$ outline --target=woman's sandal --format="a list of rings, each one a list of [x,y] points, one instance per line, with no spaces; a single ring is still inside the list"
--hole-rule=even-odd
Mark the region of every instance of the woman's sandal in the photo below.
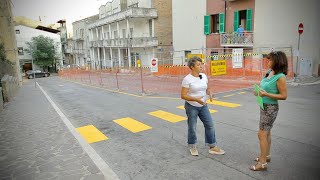
[[[266,162],[271,162],[271,157],[272,156],[268,155],[266,157]],[[257,162],[259,162],[259,157],[258,157],[254,160]]]
[[[265,163],[257,162],[256,164],[251,166],[250,169],[250,170],[255,171],[262,171],[267,170],[267,163]]]

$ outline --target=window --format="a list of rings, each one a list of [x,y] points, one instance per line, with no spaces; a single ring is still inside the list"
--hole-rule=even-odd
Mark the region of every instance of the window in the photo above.
[[[243,28],[248,31],[252,31],[252,9],[246,9],[248,10],[235,11],[234,14],[234,31],[238,31],[237,30],[240,24]]]
[[[152,37],[152,19],[149,19],[149,37]]]
[[[218,60],[218,52],[216,51],[211,51],[211,60]]]
[[[114,31],[114,39],[117,39],[118,37],[117,31]]]
[[[210,22],[211,27],[210,30],[211,28],[211,33],[218,33],[219,31],[219,15],[217,14],[213,14],[215,15],[211,15],[211,24]]]
[[[184,51],[185,55],[185,62],[189,61],[188,60],[188,54],[191,54],[191,51]]]
[[[24,55],[23,47],[18,47],[18,55]]]
[[[133,38],[133,28],[130,28],[130,38]]]
[[[122,37],[125,38],[126,38],[126,29],[122,29]]]
[[[17,34],[20,34],[20,30],[15,30],[16,35]]]
[[[84,36],[84,29],[80,29],[80,37],[83,38]]]

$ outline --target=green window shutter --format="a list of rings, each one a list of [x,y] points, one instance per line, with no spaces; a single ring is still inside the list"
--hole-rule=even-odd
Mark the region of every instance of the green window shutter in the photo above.
[[[210,16],[204,16],[204,34],[206,35],[210,34]]]
[[[246,23],[246,30],[248,31],[252,31],[252,9],[247,9],[246,18],[247,16]]]
[[[234,31],[238,31],[237,30],[239,26],[239,11],[234,11]]]
[[[225,14],[224,13],[220,13],[219,16],[219,33],[224,33],[225,31]]]

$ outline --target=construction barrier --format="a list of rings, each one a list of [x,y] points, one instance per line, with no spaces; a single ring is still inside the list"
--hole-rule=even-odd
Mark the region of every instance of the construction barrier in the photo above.
[[[191,72],[187,64],[187,57],[179,57],[179,64],[174,64],[175,54],[184,54],[180,52],[174,52],[171,60],[163,59],[159,59],[158,72],[150,72],[151,65],[141,65],[141,67],[122,67],[96,70],[80,69],[64,69],[59,72],[60,77],[75,81],[102,87],[110,90],[128,92],[128,93],[154,95],[179,95],[181,90],[181,83],[184,77]],[[277,48],[273,49],[269,48],[251,49],[241,49],[241,54],[232,49],[208,49],[202,50],[204,55],[197,55],[204,58],[204,71],[207,75],[209,80],[209,88],[215,93],[229,91],[237,89],[252,87],[252,84],[258,83],[268,70],[267,64],[268,60],[264,57],[273,50],[281,50],[287,54],[288,60],[289,72],[286,78],[289,80],[293,78],[293,65],[292,48]],[[171,62],[171,64],[165,64],[164,61]],[[212,53],[213,51],[217,53]]]

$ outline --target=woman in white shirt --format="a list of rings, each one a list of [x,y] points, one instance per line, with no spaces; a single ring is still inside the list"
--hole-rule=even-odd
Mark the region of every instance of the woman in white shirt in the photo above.
[[[207,95],[210,95],[210,93],[207,86],[208,82],[207,76],[203,73],[201,73],[202,69],[202,60],[198,57],[192,57],[188,62],[188,67],[191,69],[191,73],[186,76],[183,80],[182,83],[181,98],[186,100],[185,105],[186,112],[188,119],[188,143],[190,150],[191,155],[196,156],[198,155],[198,151],[196,145],[197,141],[196,130],[197,118],[199,117],[202,122],[203,122],[205,130],[205,142],[209,147],[209,153],[212,154],[221,154],[221,155],[225,153],[225,151],[216,146],[216,142],[214,125],[213,120],[209,111],[208,107],[206,103],[207,99]]]

